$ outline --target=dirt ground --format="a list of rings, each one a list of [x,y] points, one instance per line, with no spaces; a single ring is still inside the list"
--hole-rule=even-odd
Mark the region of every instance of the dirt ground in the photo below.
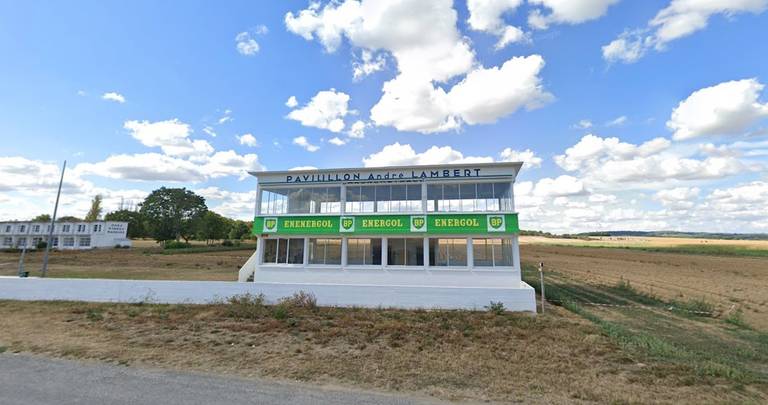
[[[250,304],[220,305],[146,305],[67,303],[37,303],[0,301],[0,350],[32,352],[61,357],[105,361],[127,365],[161,367],[245,376],[263,376],[317,383],[421,393],[444,399],[463,399],[534,403],[726,403],[766,400],[765,393],[750,386],[739,386],[721,378],[696,375],[682,366],[637,356],[621,350],[591,324],[563,309],[553,308],[544,316],[456,311],[415,311],[280,307],[266,307]]]
[[[524,264],[532,266],[544,261],[545,270],[550,269],[584,283],[612,285],[623,279],[639,291],[671,300],[702,298],[714,304],[721,312],[734,307],[743,309],[746,320],[755,327],[768,331],[768,258],[722,257],[703,255],[649,252],[621,249],[605,249],[563,246],[551,246],[535,244],[522,244],[521,255]]]

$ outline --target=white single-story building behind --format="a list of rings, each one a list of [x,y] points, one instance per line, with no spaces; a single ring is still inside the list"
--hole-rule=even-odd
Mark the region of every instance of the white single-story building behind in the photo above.
[[[128,222],[116,221],[94,221],[92,222],[56,222],[52,239],[51,248],[63,250],[77,250],[120,246],[121,247],[131,247],[131,241],[127,237]],[[13,221],[11,222],[0,222],[0,249],[19,248],[35,249],[39,242],[48,240],[51,227],[51,222]]]

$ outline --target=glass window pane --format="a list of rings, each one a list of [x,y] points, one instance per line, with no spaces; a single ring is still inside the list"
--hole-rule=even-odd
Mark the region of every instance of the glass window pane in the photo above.
[[[442,197],[442,193],[443,189],[442,185],[427,185],[427,211],[431,212],[438,211],[438,205]]]
[[[406,243],[406,258],[405,265],[410,266],[423,266],[423,239],[408,238],[405,239]]]
[[[288,263],[293,264],[303,264],[304,240],[302,239],[288,239]]]
[[[497,266],[510,266],[510,267],[514,265],[513,260],[513,252],[512,243],[511,239],[501,239],[501,256],[500,260],[497,260],[495,264]]]
[[[360,212],[360,200],[361,196],[360,191],[360,186],[346,186],[346,196],[345,211],[351,213],[356,213]]]
[[[365,239],[347,239],[347,264],[352,265],[360,265],[364,264],[365,250]]]
[[[340,195],[341,190],[340,187],[328,187],[326,194],[326,198],[321,209],[321,213],[340,213],[341,202]]]
[[[474,205],[476,194],[476,188],[475,184],[460,184],[461,211],[468,212],[474,211]]]
[[[391,190],[391,186],[386,185],[384,186],[375,186],[376,206],[376,212],[390,212]]]
[[[494,183],[494,197],[499,203],[499,209],[503,211],[511,210],[511,204],[510,183]]]
[[[330,265],[341,265],[341,250],[342,240],[339,238],[333,238],[329,239],[324,239],[326,245],[325,254],[325,264]]]
[[[461,209],[459,187],[458,185],[444,185],[443,190],[443,197],[444,205],[440,211],[460,211]]]
[[[263,258],[264,263],[276,263],[277,251],[277,239],[264,239],[264,260]]]
[[[492,238],[494,239],[488,239],[487,242],[492,246],[493,252],[494,266],[500,266],[503,261],[502,256],[501,239]]]
[[[451,239],[448,262],[450,266],[467,266],[467,244],[466,239]]]
[[[377,265],[382,265],[382,239],[378,238],[373,239],[369,239],[370,243],[370,247],[366,250],[367,254],[366,260],[366,264]]]
[[[405,212],[409,211],[409,208],[407,198],[407,185],[391,185],[390,212]]]
[[[325,258],[325,245],[322,239],[309,239],[309,246],[310,249],[309,254],[309,264],[324,264]]]
[[[405,265],[405,239],[396,238],[388,239],[388,265]]]
[[[361,201],[360,212],[374,212],[375,200],[375,186],[361,186]]]
[[[473,254],[474,266],[478,266],[482,267],[487,266],[493,266],[493,255],[491,245],[487,243],[487,239],[473,239]]]
[[[278,239],[277,252],[277,258],[276,262],[279,263],[286,263],[287,255],[288,239]]]

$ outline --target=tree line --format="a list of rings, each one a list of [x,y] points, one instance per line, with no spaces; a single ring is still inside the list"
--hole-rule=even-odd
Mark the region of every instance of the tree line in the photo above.
[[[238,240],[251,238],[251,222],[228,218],[208,209],[204,198],[185,188],[170,188],[162,187],[151,192],[138,206],[138,210],[123,209],[107,213],[102,219],[106,221],[120,221],[128,223],[128,237],[133,239],[138,238],[151,238],[159,242],[199,240],[210,242],[217,240]],[[90,210],[84,219],[73,217],[60,217],[56,221],[94,221],[100,219],[102,210],[102,196],[96,196],[92,201]],[[34,221],[51,221],[48,213],[35,217]]]

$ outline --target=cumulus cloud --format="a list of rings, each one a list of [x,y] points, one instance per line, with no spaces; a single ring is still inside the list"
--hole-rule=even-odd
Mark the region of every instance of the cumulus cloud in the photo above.
[[[347,140],[342,139],[338,137],[334,137],[330,139],[329,138],[328,142],[334,145],[339,146],[345,145],[347,142]]]
[[[174,157],[198,157],[208,155],[214,151],[213,147],[205,140],[192,140],[188,138],[192,131],[189,125],[176,119],[154,122],[133,120],[124,122],[124,128],[130,131],[131,136],[139,141],[144,145],[150,147],[160,147],[164,154]]]
[[[306,150],[310,152],[315,152],[320,149],[319,148],[318,146],[311,144],[305,136],[300,136],[293,138],[292,144],[299,146]]]
[[[241,145],[249,146],[250,147],[254,147],[258,146],[258,142],[256,138],[251,134],[249,133],[245,133],[247,134],[240,135],[236,135],[236,137]]]
[[[398,74],[383,85],[381,98],[371,110],[370,115],[373,124],[379,126],[392,126],[399,130],[431,133],[458,129],[463,124],[492,122],[523,107],[535,108],[552,98],[544,91],[538,75],[544,64],[540,55],[511,59],[500,67],[485,68],[475,63],[475,55],[468,40],[461,35],[457,28],[457,14],[450,0],[427,1],[411,0],[388,2],[346,0],[341,2],[332,2],[321,7],[319,3],[312,3],[308,8],[297,13],[287,13],[285,19],[288,30],[308,40],[318,40],[328,52],[334,52],[346,37],[353,47],[374,53],[387,52],[396,62]],[[462,82],[447,90],[440,86],[460,75]],[[481,111],[481,105],[490,105],[489,113]],[[491,80],[495,81],[492,92],[486,91]]]
[[[527,40],[527,36],[521,28],[514,26],[505,24],[502,18],[504,14],[513,12],[516,8],[522,4],[524,0],[468,0],[467,5],[469,12],[468,24],[471,29],[484,32],[498,36],[499,39],[495,46],[496,49],[501,49],[512,43]]]
[[[290,96],[288,100],[285,103],[286,106],[290,108],[294,108],[294,107],[298,106],[298,102],[295,96]]]
[[[578,122],[572,126],[573,128],[578,129],[588,129],[593,127],[593,123],[589,120],[587,119],[583,119]]]
[[[207,177],[199,165],[187,160],[156,153],[143,153],[141,154],[123,154],[113,155],[100,162],[94,163],[82,163],[75,166],[75,171],[81,175],[93,175],[107,178],[140,181],[188,182],[193,183],[204,181]]]
[[[675,108],[667,125],[674,133],[674,140],[683,140],[710,135],[735,135],[742,134],[752,125],[763,118],[768,117],[768,102],[762,104],[758,99],[765,86],[755,79],[747,79],[736,81],[729,81],[695,91]]]
[[[538,29],[545,29],[554,24],[577,24],[596,19],[604,16],[611,5],[618,3],[619,0],[528,0],[529,4],[541,6],[541,8],[534,9],[529,15],[528,22],[531,27]],[[548,15],[542,11],[543,7],[549,10]]]
[[[364,167],[371,167],[417,165],[446,164],[453,163],[484,163],[493,161],[493,157],[482,157],[464,156],[461,152],[456,150],[449,146],[440,147],[434,146],[421,153],[417,153],[410,144],[401,144],[398,142],[384,146],[381,151],[371,154],[363,159]]]
[[[382,53],[374,54],[371,50],[363,49],[359,59],[353,62],[353,80],[359,80],[376,72],[383,70],[386,65],[386,58]]]
[[[631,63],[637,61],[651,49],[661,50],[665,49],[668,43],[706,28],[711,17],[719,14],[730,17],[743,13],[760,14],[768,7],[768,0],[709,0],[705,1],[685,0],[672,0],[668,6],[657,13],[644,29],[626,31],[613,41],[602,48],[604,59],[610,62],[618,62]],[[549,0],[531,0],[535,1],[551,1]]]
[[[626,124],[628,120],[628,118],[627,117],[622,115],[616,118],[605,123],[605,126],[608,127],[620,126]]]
[[[346,134],[351,138],[364,138],[366,129],[368,125],[364,121],[358,120],[351,125],[349,130]]]
[[[538,157],[534,152],[529,149],[522,151],[513,150],[512,148],[506,148],[499,154],[500,161],[513,162],[524,162],[523,168],[525,169],[536,168],[541,167],[542,158]]]
[[[654,199],[658,200],[663,205],[672,209],[689,209],[695,206],[695,201],[698,197],[701,190],[697,187],[678,187],[674,188],[668,189],[658,191],[654,196]]]
[[[105,100],[112,101],[122,104],[126,101],[124,96],[123,95],[116,92],[108,92],[103,94],[101,98]]]
[[[348,106],[350,96],[342,92],[338,92],[334,89],[324,91],[320,91],[304,106],[300,108],[292,110],[287,116],[287,118],[298,121],[305,126],[326,129],[337,133],[342,131],[345,126],[343,119],[349,113]]]
[[[567,175],[562,175],[556,178],[543,178],[538,181],[533,189],[533,195],[541,197],[555,197],[560,196],[583,195],[588,194],[582,181],[575,177]]]
[[[261,25],[250,31],[246,31],[238,33],[235,38],[236,48],[239,53],[246,56],[252,56],[258,53],[261,48],[255,38],[258,35],[263,35],[268,33],[268,27]]]

